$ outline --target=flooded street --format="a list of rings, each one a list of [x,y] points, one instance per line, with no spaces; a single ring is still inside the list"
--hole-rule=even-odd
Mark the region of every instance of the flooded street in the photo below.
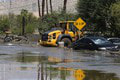
[[[67,49],[52,47],[30,46],[32,45],[9,45],[4,44],[0,45],[0,80],[120,80],[120,56],[118,55],[109,54],[108,52],[94,51],[75,51],[71,49]]]

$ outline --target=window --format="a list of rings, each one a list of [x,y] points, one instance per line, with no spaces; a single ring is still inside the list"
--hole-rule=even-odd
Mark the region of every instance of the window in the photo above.
[[[70,23],[69,26],[69,31],[73,31],[73,32],[77,31],[77,30],[73,23]]]
[[[53,39],[56,39],[56,33],[53,34]]]
[[[120,43],[120,39],[111,39],[110,41],[114,43]]]
[[[67,23],[60,23],[60,27],[64,30],[68,29],[67,28]]]
[[[92,38],[93,42],[96,44],[100,44],[111,43],[108,41],[104,38]]]

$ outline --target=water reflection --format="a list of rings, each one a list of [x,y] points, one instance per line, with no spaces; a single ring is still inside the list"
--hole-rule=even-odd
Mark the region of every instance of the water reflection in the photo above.
[[[42,64],[39,70],[41,72],[38,72],[38,79],[36,80],[83,80],[85,77],[84,71],[80,69],[76,69],[76,70],[71,68],[67,68],[61,67],[55,68],[50,65],[46,68],[45,66],[44,68]]]
[[[21,53],[14,55],[2,55],[2,57],[5,56],[7,56],[7,60],[6,57],[2,58],[5,64],[4,65],[6,66],[4,66],[0,63],[3,66],[0,66],[0,73],[0,80],[120,80],[117,76],[116,78],[116,74],[112,73],[107,73],[99,71],[91,70],[84,70],[73,67],[64,67],[58,66],[58,64],[63,63],[65,64],[70,63],[79,62],[78,60],[70,59],[63,59],[51,56],[45,56],[38,54]],[[4,77],[3,75],[4,73]],[[0,57],[1,58],[1,55]],[[1,62],[1,59],[0,60]],[[8,61],[10,62],[7,62]]]
[[[85,71],[86,76],[84,80],[120,80],[117,76],[116,78],[116,74],[112,73],[106,73],[99,71],[94,70],[90,71],[91,70],[87,71],[89,70]]]

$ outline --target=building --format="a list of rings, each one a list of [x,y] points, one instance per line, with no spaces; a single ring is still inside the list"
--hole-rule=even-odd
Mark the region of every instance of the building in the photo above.
[[[38,2],[37,1],[39,0],[6,0],[8,1],[2,0],[0,3],[0,14],[7,14],[11,13],[18,14],[20,13],[22,9],[24,9],[28,10],[28,11],[33,13],[34,15],[38,16]],[[62,9],[63,5],[63,0],[52,0],[53,11],[60,11]],[[74,13],[76,12],[75,7],[76,2],[77,4],[77,0],[68,0],[67,7],[67,12]],[[40,0],[40,4],[42,1],[43,0]],[[49,10],[50,12],[50,7]],[[46,9],[45,12],[46,14]],[[49,4],[48,6],[50,6]]]

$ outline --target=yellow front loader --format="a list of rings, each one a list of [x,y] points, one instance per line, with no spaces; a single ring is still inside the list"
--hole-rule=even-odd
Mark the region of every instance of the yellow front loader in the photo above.
[[[58,42],[64,42],[64,46],[69,47],[70,47],[72,42],[73,42],[77,39],[79,38],[79,33],[81,37],[82,36],[83,36],[82,32],[81,32],[74,26],[74,22],[76,21],[60,21],[59,23],[59,27],[60,29],[57,28],[57,27],[53,29],[42,34],[41,40],[39,41],[40,45],[47,46],[58,46],[59,45]]]

